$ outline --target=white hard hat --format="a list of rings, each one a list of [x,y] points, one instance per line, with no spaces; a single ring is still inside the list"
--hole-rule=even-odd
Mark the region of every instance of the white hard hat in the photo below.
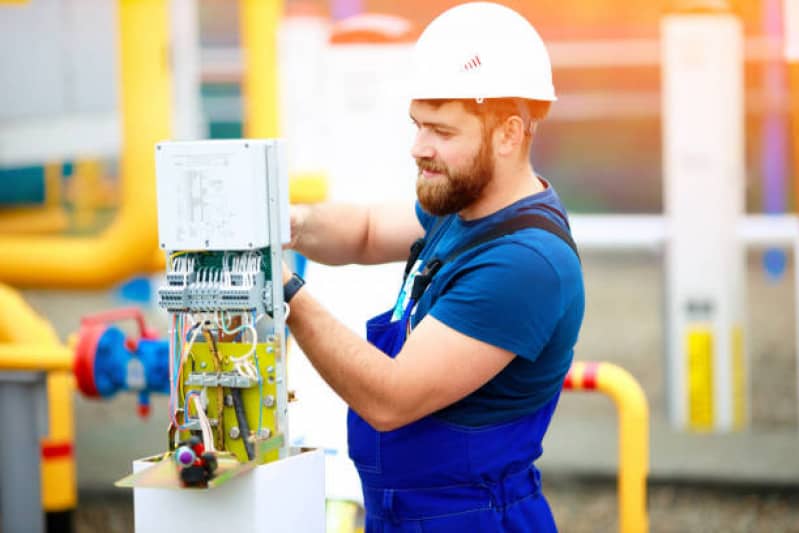
[[[549,56],[541,37],[527,20],[512,9],[490,2],[474,2],[456,6],[442,13],[425,28],[414,49],[414,77],[411,88],[411,99],[454,99],[519,98],[548,101],[556,101]]]

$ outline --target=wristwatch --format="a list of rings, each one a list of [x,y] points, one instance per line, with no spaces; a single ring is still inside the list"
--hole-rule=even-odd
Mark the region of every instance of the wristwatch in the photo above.
[[[305,283],[304,279],[296,273],[293,273],[292,277],[284,284],[284,302],[288,303],[300,289]]]

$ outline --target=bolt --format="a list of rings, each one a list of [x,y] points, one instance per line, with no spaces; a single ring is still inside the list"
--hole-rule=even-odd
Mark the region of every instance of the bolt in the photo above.
[[[238,439],[240,436],[240,431],[238,427],[234,426],[230,428],[229,433],[230,438],[234,439]]]
[[[272,408],[275,404],[275,397],[271,395],[268,395],[263,398],[263,405],[268,408]]]
[[[210,243],[209,240],[205,240],[204,244],[205,244],[206,247],[209,247]]]
[[[165,243],[161,243],[160,246],[163,249],[165,249],[166,246]]]
[[[234,404],[233,396],[231,394],[227,394],[224,398],[224,402],[227,407],[232,407]]]
[[[244,147],[247,148],[249,147],[249,144],[248,143],[244,143]]]
[[[207,366],[207,362],[205,361],[201,361],[200,364],[200,368],[201,368],[205,369]]]
[[[253,243],[249,242],[251,243],[248,243],[248,245],[251,249],[253,247]]]
[[[266,370],[267,370],[267,373],[273,373],[274,371],[274,367],[272,366],[268,366]]]
[[[268,428],[263,428],[265,429],[261,429],[259,433],[259,437],[263,439],[268,439],[271,435],[271,430]]]

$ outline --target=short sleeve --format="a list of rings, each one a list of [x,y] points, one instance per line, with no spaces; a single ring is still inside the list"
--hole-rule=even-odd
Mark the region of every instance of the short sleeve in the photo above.
[[[428,213],[423,209],[418,201],[417,201],[415,205],[415,210],[417,218],[420,223],[423,227],[426,233],[429,232],[434,222],[435,218],[434,216]]]
[[[536,250],[519,243],[505,243],[488,249],[466,261],[446,283],[429,312],[442,323],[466,335],[506,350],[534,362],[552,336],[563,313],[562,282],[556,270],[543,255]]]

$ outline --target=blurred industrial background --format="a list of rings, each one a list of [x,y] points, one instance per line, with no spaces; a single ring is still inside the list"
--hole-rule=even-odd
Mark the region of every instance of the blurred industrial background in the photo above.
[[[793,0],[682,1],[622,0],[502,0],[532,21],[550,50],[559,99],[535,141],[535,170],[552,181],[573,216],[586,279],[587,309],[576,360],[612,362],[627,370],[646,392],[650,415],[647,505],[650,531],[799,531],[799,418],[797,382],[797,290],[794,252],[799,233],[795,215],[799,188],[799,47],[792,49],[790,28],[799,24],[799,4]],[[157,140],[285,136],[289,144],[291,178],[307,193],[292,191],[292,201],[412,199],[415,174],[409,152],[411,131],[401,87],[410,48],[420,29],[456,0],[250,0],[0,0],[0,257],[0,283],[9,284],[67,345],[85,314],[126,305],[140,305],[150,323],[166,337],[166,319],[153,303],[162,268],[155,246],[154,219],[141,222],[143,244],[114,241],[81,255],[128,210],[139,191],[131,182],[154,183],[154,167],[137,164]],[[673,110],[665,94],[666,18],[675,14],[727,18],[739,23],[741,49],[729,51],[741,68],[720,82],[740,79],[741,105],[729,112],[740,118],[743,143],[719,146],[741,160],[740,181],[728,180],[740,204],[739,215],[774,215],[776,236],[734,245],[744,268],[732,300],[741,306],[747,361],[731,362],[731,377],[704,376],[731,381],[731,423],[716,422],[725,408],[712,391],[725,387],[714,381],[708,394],[717,405],[708,418],[674,415],[673,395],[695,400],[685,383],[670,377],[670,345],[668,321],[671,289],[666,230],[645,230],[675,204],[666,182],[665,115]],[[68,514],[78,532],[133,532],[132,495],[112,483],[129,472],[131,461],[163,449],[167,399],[153,396],[149,417],[136,416],[138,395],[129,393],[103,400],[73,397],[75,475],[78,498],[45,510]],[[602,394],[566,392],[544,444],[544,486],[562,532],[618,530],[618,409]],[[328,448],[328,458],[342,458],[343,410],[333,406],[297,353],[291,353],[289,385],[296,390],[296,442]],[[351,281],[361,272],[345,266],[340,274],[309,264],[307,279],[353,327],[382,307],[395,286],[336,305],[335,280]],[[152,63],[171,75],[166,95],[147,96],[157,72],[143,85],[129,65]],[[252,81],[246,39],[271,49],[267,80]],[[714,130],[700,114],[680,118],[670,135]],[[630,215],[606,230],[579,215]],[[14,307],[1,308],[0,332],[15,330]],[[710,219],[729,194],[701,198]],[[245,16],[257,13],[271,21],[258,37]],[[79,262],[105,264],[108,254],[120,256],[98,273],[86,273]],[[328,469],[329,485],[340,475],[343,488],[328,489],[348,497],[347,474]],[[395,267],[372,279],[376,284],[393,278]],[[703,42],[687,60],[701,62]],[[270,118],[253,127],[253,112]],[[581,240],[580,227],[599,238]],[[763,235],[769,234],[769,220],[760,220]],[[137,249],[134,261],[123,250]],[[0,342],[16,341],[9,333]]]

